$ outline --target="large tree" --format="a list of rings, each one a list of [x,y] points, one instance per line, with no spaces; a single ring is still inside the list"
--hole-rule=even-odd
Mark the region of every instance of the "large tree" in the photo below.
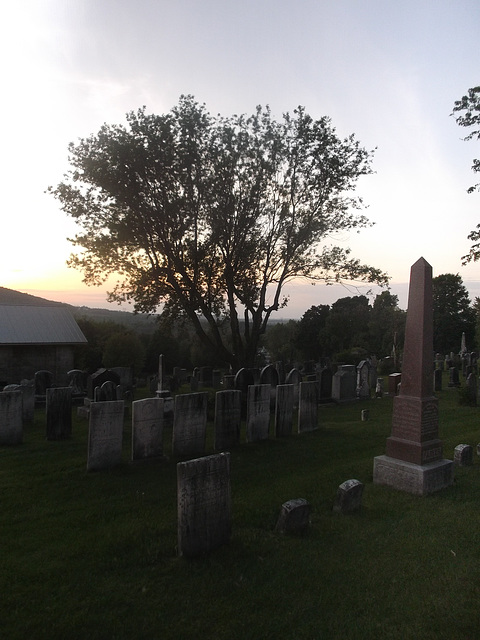
[[[480,140],[480,86],[476,86],[468,90],[467,94],[462,97],[461,100],[455,101],[452,115],[455,115],[456,122],[461,126],[466,127],[471,129],[467,136],[463,139],[467,141],[473,139]],[[480,257],[480,223],[475,230],[471,231],[467,238],[473,242],[468,254],[462,257],[463,265],[473,261],[477,261]],[[480,159],[473,159],[472,170],[477,173],[480,172]],[[480,182],[467,189],[469,193],[480,190]]]
[[[252,365],[261,336],[272,313],[287,302],[281,295],[284,284],[298,277],[327,281],[358,280],[386,284],[387,275],[350,257],[349,250],[325,243],[334,233],[360,229],[370,223],[360,212],[363,201],[351,194],[361,176],[371,173],[371,153],[360,146],[353,135],[340,140],[327,117],[314,121],[301,107],[276,122],[268,108],[258,107],[253,116],[214,117],[190,96],[182,96],[178,105],[165,115],[147,115],[145,108],[127,114],[127,125],[104,125],[97,134],[69,145],[70,171],[56,188],[50,188],[67,214],[73,217],[82,230],[72,241],[78,249],[70,256],[69,265],[82,270],[86,284],[101,284],[111,274],[117,275],[117,284],[109,294],[109,301],[133,301],[135,311],[152,312],[162,304],[166,313],[187,315],[203,342],[234,367]]]
[[[475,332],[475,312],[471,305],[469,295],[459,274],[443,274],[433,278],[434,334],[434,351],[445,354],[451,351],[458,353],[461,344],[462,332],[466,335],[467,347],[472,351]]]

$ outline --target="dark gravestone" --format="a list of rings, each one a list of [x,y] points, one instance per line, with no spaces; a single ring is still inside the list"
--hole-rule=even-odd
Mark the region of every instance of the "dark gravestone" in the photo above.
[[[67,379],[68,385],[72,390],[72,399],[82,398],[85,397],[86,393],[87,377],[85,372],[78,369],[74,369],[67,372]]]
[[[182,457],[203,455],[205,453],[206,439],[207,407],[207,402],[208,396],[207,392],[197,392],[199,393],[181,394],[176,396],[173,421],[173,430],[172,447],[173,455]]]
[[[14,445],[21,444],[23,439],[23,423],[22,400],[22,392],[13,390],[15,391],[8,391],[0,392],[0,445]]]
[[[47,388],[51,388],[53,385],[53,373],[47,370],[42,370],[35,372],[34,377],[35,392],[35,396],[36,400],[43,401],[46,397],[46,392]]]
[[[294,407],[298,407],[299,397],[299,386],[303,379],[302,375],[297,368],[293,368],[288,373],[285,380],[285,384],[290,384],[294,385]]]
[[[355,479],[350,479],[341,484],[338,488],[333,510],[338,513],[351,513],[357,511],[361,508],[361,504],[364,486],[361,482]]]
[[[459,387],[460,385],[459,372],[457,368],[455,367],[450,367],[449,370],[449,381],[448,386],[451,387]]]
[[[179,556],[193,557],[207,553],[228,542],[230,538],[232,517],[231,511],[230,464],[230,454],[226,452],[188,461],[177,464],[177,510],[178,532],[178,552]]]
[[[252,385],[248,387],[247,407],[246,430],[246,436],[247,442],[255,442],[268,439],[269,434],[270,416],[270,394],[271,388],[269,384],[263,384],[259,385]]]
[[[350,402],[357,399],[356,388],[356,367],[353,365],[341,365],[333,376],[332,383],[332,399],[339,403]]]
[[[288,501],[283,504],[276,524],[275,531],[282,533],[302,535],[305,534],[308,529],[310,520],[311,506],[305,499],[298,498]]]
[[[72,387],[47,388],[46,399],[46,438],[51,441],[62,440],[70,438],[72,430]]]
[[[87,397],[92,400],[94,399],[94,392],[96,387],[101,387],[105,382],[110,381],[115,382],[117,386],[120,382],[120,379],[118,375],[112,371],[105,368],[101,368],[87,378]]]
[[[275,433],[276,437],[288,436],[292,434],[293,426],[294,394],[294,385],[290,384],[286,384],[282,385],[277,385],[276,390],[275,421]]]
[[[132,402],[132,461],[158,457],[163,456],[163,433],[164,411],[164,399],[160,398],[147,398]]]
[[[239,444],[240,438],[241,414],[241,391],[237,390],[225,390],[216,392],[215,400],[214,435],[214,450],[219,451],[224,450],[235,446]]]
[[[99,402],[94,402],[90,404],[89,421],[87,471],[97,470],[108,469],[120,464],[122,455],[123,422],[124,418],[124,403],[122,399],[121,401]]]
[[[433,313],[432,268],[422,257],[412,266],[409,292],[402,372],[402,382],[400,391],[393,401],[392,431],[386,445],[386,455],[374,459],[374,482],[387,485],[418,495],[425,495],[451,485],[453,481],[453,461],[442,459],[442,444],[438,437],[438,401],[433,395],[433,368],[432,364],[433,342]]]
[[[443,370],[440,368],[436,368],[434,372],[434,390],[435,392],[443,390],[442,389],[442,380]]]
[[[315,430],[318,429],[318,387],[317,383],[312,381],[313,382],[301,382],[299,386],[299,397],[298,420],[298,433]]]
[[[332,397],[332,383],[333,373],[330,367],[324,367],[320,370],[319,377],[319,395],[320,393],[319,403],[331,401]]]
[[[473,446],[466,444],[460,444],[455,447],[454,454],[454,464],[458,466],[469,466],[473,464]]]

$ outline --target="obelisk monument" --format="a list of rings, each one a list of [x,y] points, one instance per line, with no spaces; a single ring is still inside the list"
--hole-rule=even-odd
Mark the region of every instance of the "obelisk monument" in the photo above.
[[[374,458],[374,483],[387,485],[418,495],[425,495],[449,486],[453,483],[453,461],[443,459],[442,444],[438,437],[438,400],[434,396],[433,337],[433,316],[432,267],[421,257],[411,268],[400,394],[394,398],[391,436],[387,439],[385,455]]]

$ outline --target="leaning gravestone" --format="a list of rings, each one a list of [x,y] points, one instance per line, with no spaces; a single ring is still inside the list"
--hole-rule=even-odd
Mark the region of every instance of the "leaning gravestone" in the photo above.
[[[359,510],[361,507],[362,496],[364,487],[363,483],[355,479],[350,479],[341,484],[338,488],[336,497],[333,508],[336,513],[351,513]]]
[[[294,394],[294,385],[290,384],[285,384],[281,385],[277,385],[276,390],[275,421],[275,433],[276,437],[288,436],[292,434],[293,424]]]
[[[318,429],[318,383],[313,381],[311,382],[301,382],[299,386],[299,398],[298,421],[298,433],[315,430]]]
[[[177,508],[178,530],[178,554],[188,557],[194,557],[211,551],[229,541],[231,533],[231,520],[230,454],[226,452],[184,462],[177,463]]]
[[[89,421],[87,471],[107,469],[116,466],[121,462],[124,412],[124,401],[118,401],[94,402],[90,405]]]
[[[50,388],[46,390],[46,438],[51,441],[62,440],[70,438],[72,430],[72,387],[59,387],[57,388]]]
[[[160,398],[146,398],[132,402],[132,461],[158,457],[163,456],[163,433],[164,411],[164,399]]]
[[[215,396],[214,438],[214,450],[219,451],[224,450],[238,445],[240,440],[241,412],[241,391],[228,389],[230,390],[218,391]]]
[[[281,511],[276,524],[275,530],[280,533],[295,534],[303,535],[308,529],[310,520],[311,506],[305,499],[299,498],[297,499],[290,500],[282,505]]]
[[[393,400],[392,432],[386,443],[386,455],[374,458],[374,483],[386,485],[417,495],[425,495],[449,486],[453,483],[453,461],[443,459],[442,443],[438,437],[438,400],[433,395],[433,368],[432,364],[433,342],[433,312],[432,267],[421,257],[411,268],[411,274],[405,335],[401,388],[399,393]]]
[[[197,392],[199,393],[180,394],[175,397],[175,402],[173,424],[172,450],[174,456],[197,456],[205,454],[206,438],[207,408],[207,402],[208,396],[207,392]]]
[[[259,385],[252,385],[248,387],[247,406],[246,429],[246,438],[247,442],[255,442],[268,439],[270,420],[270,394],[271,388],[269,384],[261,384]]]
[[[21,391],[6,391],[0,393],[0,445],[14,445],[21,444],[23,439],[22,395]]]

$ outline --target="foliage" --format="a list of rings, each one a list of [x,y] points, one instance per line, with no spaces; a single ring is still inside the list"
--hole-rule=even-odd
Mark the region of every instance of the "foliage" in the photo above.
[[[332,352],[341,352],[349,350],[354,347],[368,346],[368,321],[370,310],[370,305],[367,297],[363,295],[360,296],[345,297],[338,300],[332,304],[330,312],[326,320],[325,329],[330,341]]]
[[[461,126],[469,128],[474,127],[464,139],[468,141],[472,139],[480,140],[480,85],[469,89],[467,93],[459,101],[455,101],[452,115],[455,114],[462,114],[456,116],[456,122]],[[467,238],[473,242],[468,254],[462,257],[463,265],[473,261],[477,261],[480,257],[480,223],[475,230],[471,231]],[[480,159],[473,159],[472,170],[476,173],[480,172]],[[480,189],[480,182],[468,188],[469,194]]]
[[[103,354],[103,363],[105,367],[128,367],[132,366],[136,375],[143,371],[145,360],[145,349],[139,337],[133,333],[126,331],[111,334],[106,342]]]
[[[123,331],[124,326],[111,321],[96,321],[79,316],[76,320],[87,340],[87,344],[76,348],[76,366],[89,372],[92,373],[104,365],[103,358],[106,343],[111,335]]]
[[[406,321],[406,312],[398,307],[398,297],[388,291],[384,291],[375,298],[368,322],[369,334],[370,338],[369,343],[370,352],[381,358],[388,356],[392,356],[395,361],[398,359],[399,353],[403,347]]]
[[[305,360],[313,359],[317,360],[330,354],[329,346],[330,342],[328,333],[326,329],[326,324],[330,311],[330,307],[326,305],[313,306],[304,313],[299,322],[297,335],[295,343]]]
[[[322,281],[359,280],[387,284],[387,275],[350,257],[349,250],[324,243],[336,232],[361,229],[370,223],[360,212],[362,199],[350,195],[360,177],[370,173],[371,153],[362,148],[352,135],[342,140],[337,136],[328,118],[314,120],[300,107],[276,122],[268,108],[258,107],[253,116],[214,117],[190,96],[182,96],[178,105],[165,115],[147,115],[145,108],[127,114],[127,125],[104,125],[98,134],[69,145],[71,171],[52,193],[82,229],[71,242],[81,251],[72,255],[68,264],[83,271],[86,284],[100,284],[112,273],[119,278],[108,299],[134,301],[136,311],[151,312],[161,304],[174,316],[185,314],[208,349],[233,366],[253,364],[260,339],[272,314],[286,303],[281,291],[285,283],[298,276]]]
[[[270,361],[275,362],[279,361],[284,363],[285,367],[292,365],[300,359],[300,354],[297,348],[297,342],[299,330],[299,322],[295,320],[287,320],[289,321],[271,323],[268,327],[262,341],[268,353]]]
[[[471,305],[468,292],[459,274],[443,274],[433,278],[434,332],[434,351],[444,354],[452,351],[458,353],[461,343],[462,333],[465,332],[467,347],[473,348],[475,329],[475,312]]]

